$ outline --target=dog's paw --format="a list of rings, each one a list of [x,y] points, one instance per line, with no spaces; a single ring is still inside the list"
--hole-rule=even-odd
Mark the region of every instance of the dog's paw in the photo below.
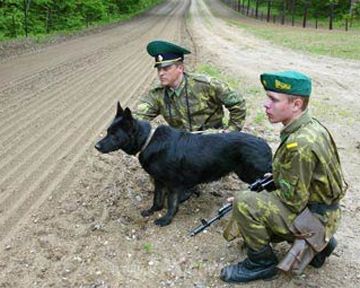
[[[162,227],[170,224],[171,223],[171,219],[167,218],[163,218],[165,217],[161,218],[160,218],[154,221],[155,224]]]
[[[151,209],[148,209],[141,211],[141,215],[144,217],[147,217],[153,214],[155,212]]]

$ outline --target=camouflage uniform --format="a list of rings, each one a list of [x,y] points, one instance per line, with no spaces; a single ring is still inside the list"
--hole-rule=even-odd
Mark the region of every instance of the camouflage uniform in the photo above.
[[[300,117],[283,129],[280,136],[281,143],[274,156],[273,165],[273,178],[278,189],[270,193],[265,191],[260,193],[249,191],[237,193],[233,213],[233,219],[236,223],[240,233],[249,247],[257,251],[271,242],[276,242],[285,240],[292,241],[294,238],[288,228],[299,213],[307,206],[312,203],[320,203],[328,205],[338,203],[345,193],[345,185],[336,146],[331,136],[325,127],[321,125],[318,121],[310,116],[309,112],[305,111]],[[326,238],[327,242],[338,228],[341,214],[339,209],[327,210],[323,215],[315,214],[325,224]]]
[[[144,120],[153,120],[157,115],[162,115],[170,126],[183,130],[194,131],[223,128],[223,122],[224,112],[221,105],[226,107],[230,113],[229,126],[224,128],[231,130],[241,130],[244,124],[246,113],[245,99],[236,92],[232,90],[224,83],[209,76],[197,74],[184,73],[184,77],[178,89],[165,88],[159,85],[154,88],[141,100],[136,113],[137,117]]]

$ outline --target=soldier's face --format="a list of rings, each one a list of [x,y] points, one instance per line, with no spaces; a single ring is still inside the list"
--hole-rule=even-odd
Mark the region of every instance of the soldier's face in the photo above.
[[[174,64],[169,66],[163,67],[159,67],[157,68],[158,74],[159,79],[162,86],[177,88],[180,83],[182,79],[183,73],[184,70],[183,65],[176,65]]]
[[[266,114],[268,119],[271,123],[277,123],[281,122],[282,124],[286,125],[292,121],[300,112],[297,101],[290,101],[289,97],[285,94],[273,92],[271,91],[267,91],[266,94],[268,98],[264,105]]]

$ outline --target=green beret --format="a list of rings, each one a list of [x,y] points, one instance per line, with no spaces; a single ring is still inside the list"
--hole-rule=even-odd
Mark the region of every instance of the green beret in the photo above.
[[[269,72],[261,74],[260,78],[265,90],[268,90],[281,93],[300,96],[306,97],[310,97],[312,87],[311,80],[308,76],[302,73],[295,71],[282,71],[280,72]]]
[[[155,66],[153,67],[165,67],[170,65],[178,61],[183,61],[184,59],[184,54],[188,54],[192,53],[188,50],[175,44],[166,41],[158,40],[154,40],[156,41],[151,41],[147,46],[147,51],[149,55],[155,58]]]

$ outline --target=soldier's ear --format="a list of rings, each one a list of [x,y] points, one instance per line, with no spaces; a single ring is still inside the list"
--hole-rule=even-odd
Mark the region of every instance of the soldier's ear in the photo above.
[[[303,101],[303,97],[296,97],[293,101],[293,106],[296,112],[297,111],[302,111],[303,103],[304,99]]]
[[[117,108],[116,117],[122,116],[122,115],[124,111],[122,107],[121,106],[120,102],[118,100],[117,104]]]

